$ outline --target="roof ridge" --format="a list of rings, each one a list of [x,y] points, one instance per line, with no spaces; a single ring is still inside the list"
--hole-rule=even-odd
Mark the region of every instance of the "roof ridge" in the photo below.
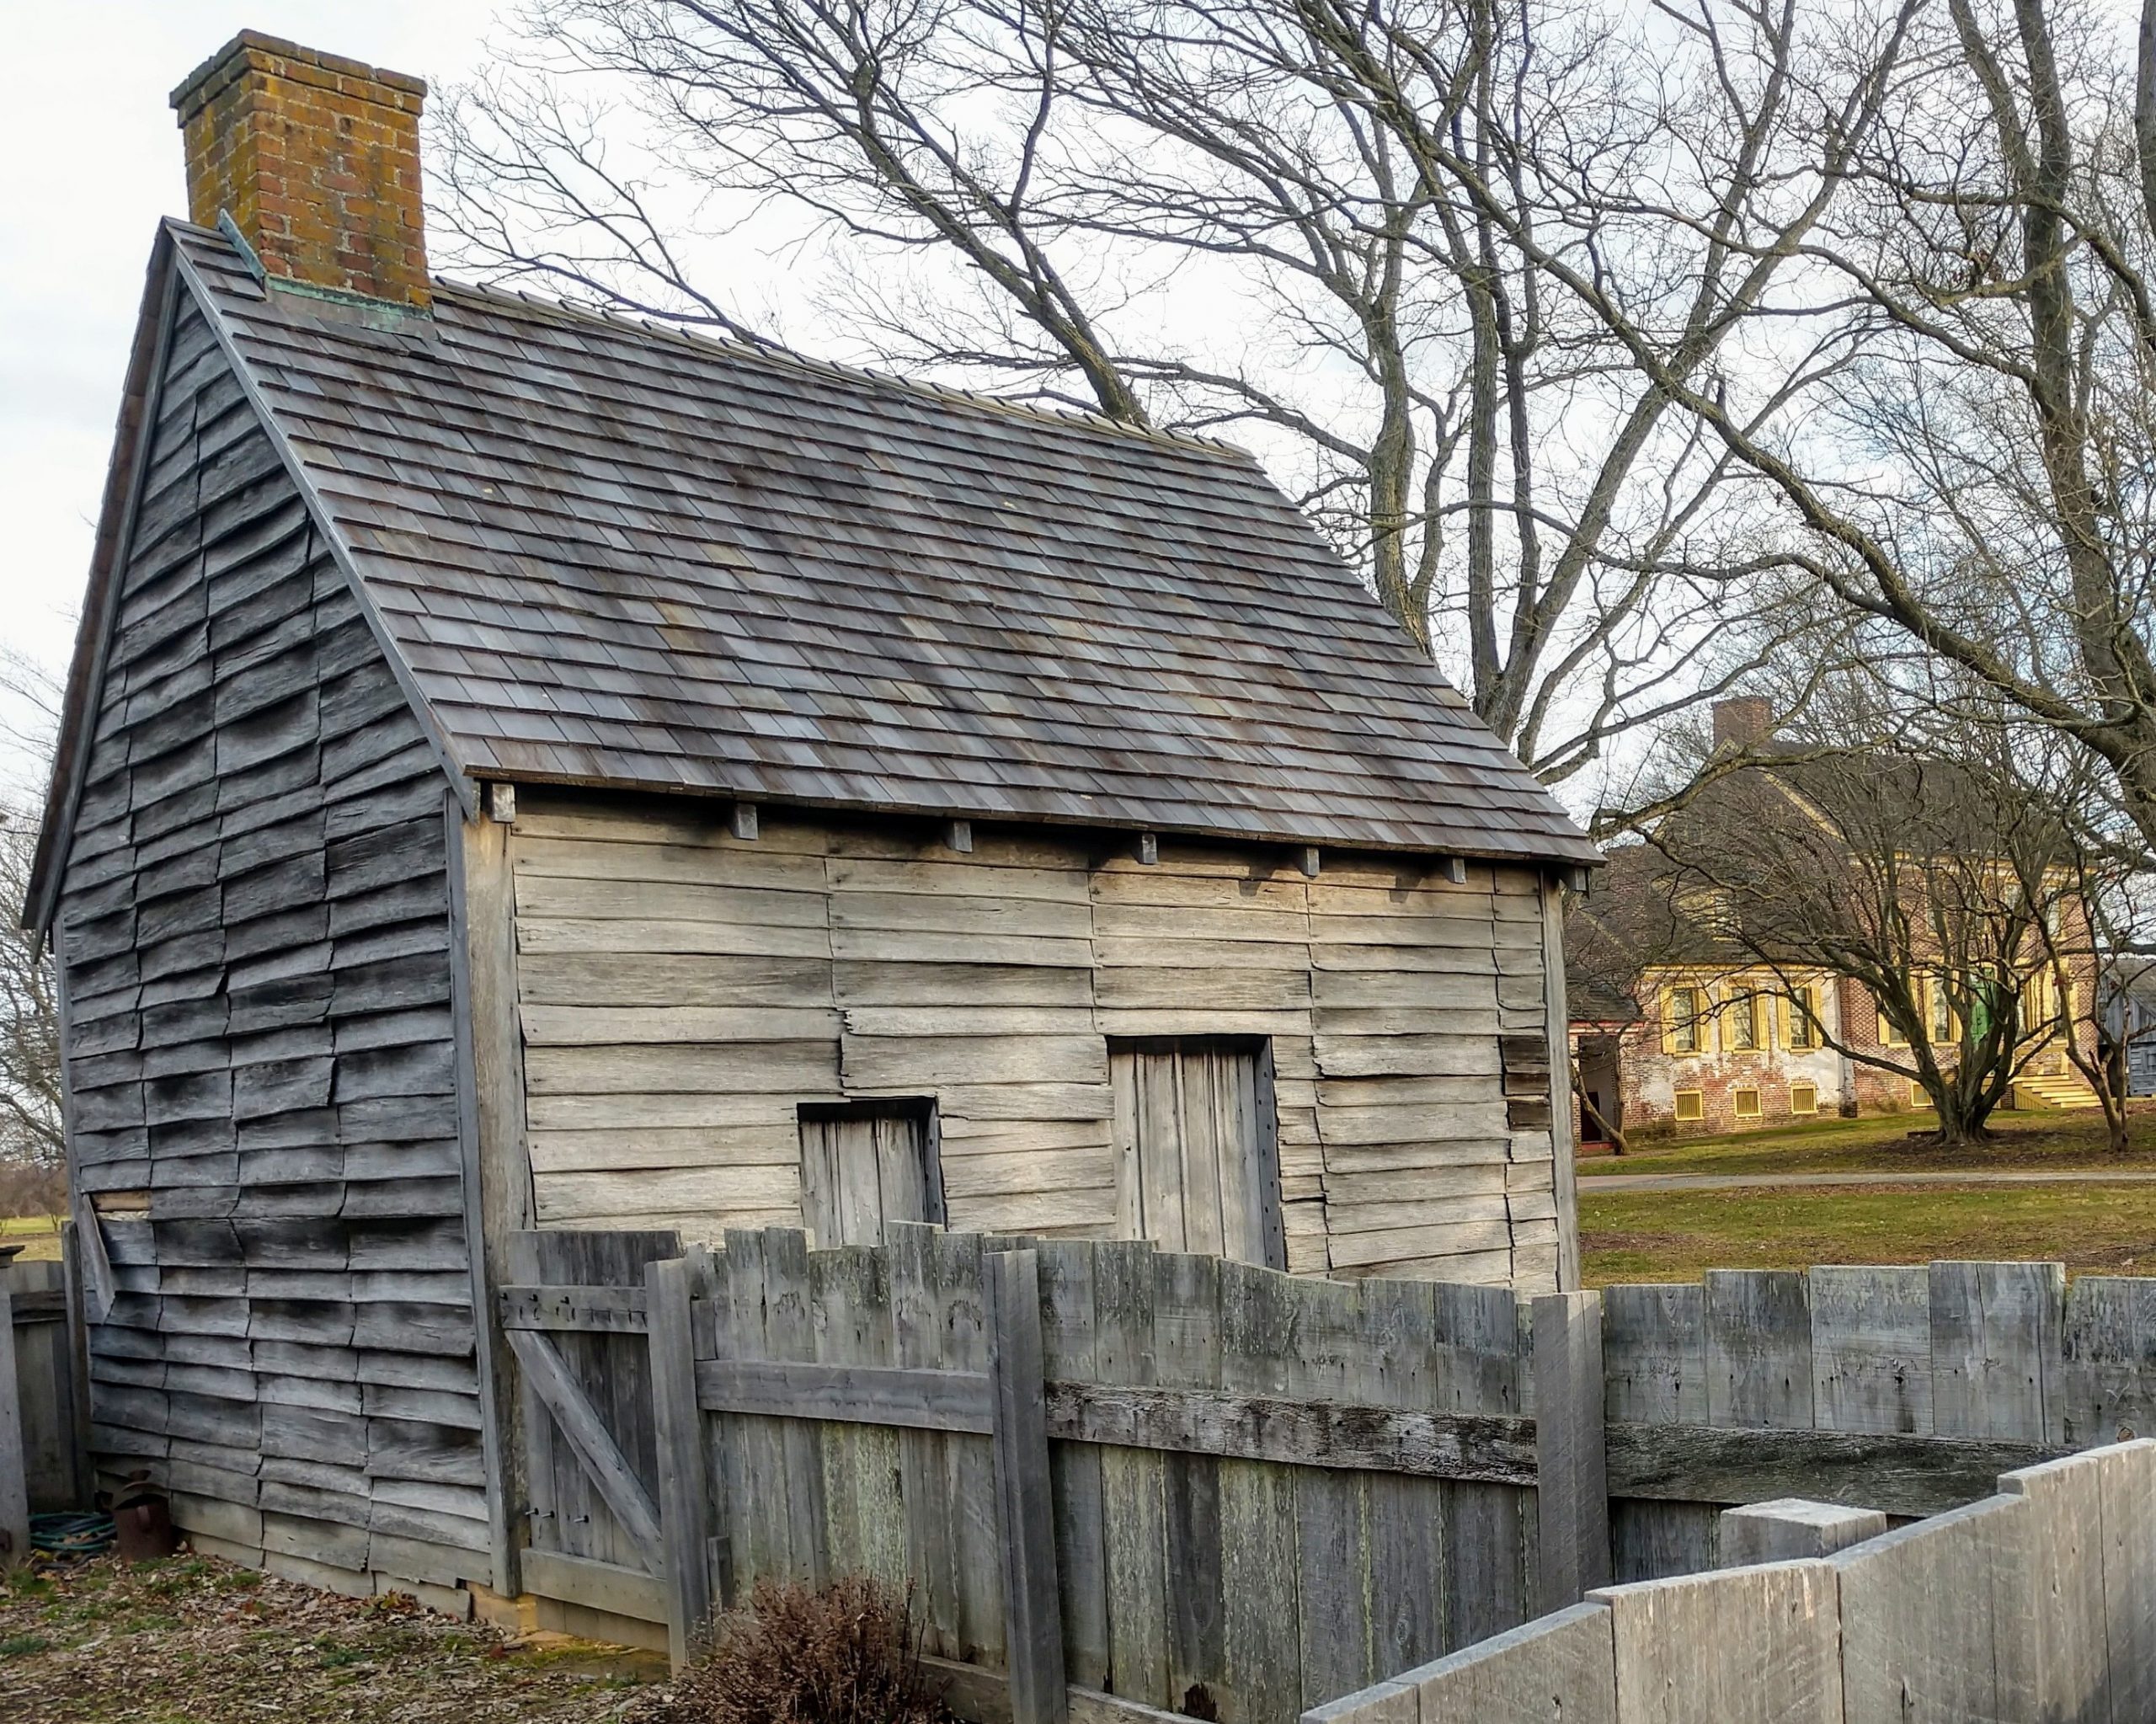
[[[1043,406],[997,394],[889,372],[806,353],[762,335],[717,336],[672,323],[654,313],[632,313],[598,307],[584,307],[531,290],[435,277],[436,296],[498,304],[505,301],[566,319],[618,327],[638,334],[668,339],[726,357],[757,359],[829,376],[841,382],[865,384],[1027,419],[1079,428],[1256,464],[1255,454],[1230,440],[1151,426],[1134,425],[1087,409]]]

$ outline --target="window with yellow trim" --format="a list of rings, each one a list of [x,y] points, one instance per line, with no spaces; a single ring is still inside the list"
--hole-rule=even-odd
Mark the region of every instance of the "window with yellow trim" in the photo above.
[[[1809,1084],[1795,1084],[1790,1086],[1790,1110],[1793,1114],[1811,1115],[1817,1113],[1817,1091],[1816,1086]]]
[[[1696,1123],[1704,1119],[1703,1092],[1697,1090],[1680,1090],[1674,1092],[1674,1118],[1679,1123]]]
[[[1791,1050],[1812,1050],[1822,1045],[1822,1025],[1820,1017],[1818,988],[1812,984],[1792,985],[1785,995],[1785,1043]]]
[[[1664,990],[1662,1021],[1664,1052],[1677,1054],[1695,1054],[1701,1051],[1705,1001],[1703,990],[1694,985],[1676,985]]]
[[[1764,1042],[1758,995],[1747,990],[1728,1002],[1724,1010],[1723,1024],[1724,1046],[1727,1050],[1739,1052],[1758,1051]]]
[[[1761,1095],[1758,1089],[1753,1087],[1740,1087],[1733,1091],[1733,1108],[1735,1117],[1741,1118],[1757,1118],[1761,1117]]]
[[[1906,1039],[1889,1018],[1884,1006],[1875,1002],[1877,1006],[1877,1037],[1881,1046],[1897,1047],[1908,1045]]]
[[[1912,1079],[1909,1085],[1911,1106],[1920,1108],[1932,1106],[1932,1099],[1929,1092],[1920,1082]]]

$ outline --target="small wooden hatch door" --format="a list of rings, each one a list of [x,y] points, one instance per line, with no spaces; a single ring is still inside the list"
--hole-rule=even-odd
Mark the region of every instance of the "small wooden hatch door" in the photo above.
[[[932,1102],[905,1100],[832,1105],[803,1105],[799,1109],[803,1220],[818,1247],[883,1245],[886,1224],[894,1221],[941,1222],[943,1213]]]
[[[1243,1038],[1197,1038],[1110,1043],[1119,1236],[1151,1240],[1166,1249],[1217,1255],[1279,1269],[1285,1266],[1269,1043]]]

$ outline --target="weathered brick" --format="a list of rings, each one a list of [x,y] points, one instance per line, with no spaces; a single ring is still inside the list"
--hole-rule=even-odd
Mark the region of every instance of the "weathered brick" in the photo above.
[[[417,130],[426,86],[420,80],[244,31],[183,82],[172,98],[183,131],[191,219],[206,227],[228,211],[274,276],[423,307],[432,297],[425,255]]]

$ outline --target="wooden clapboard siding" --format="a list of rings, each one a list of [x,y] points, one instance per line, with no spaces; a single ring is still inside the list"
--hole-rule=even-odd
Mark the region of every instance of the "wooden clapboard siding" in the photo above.
[[[765,808],[755,841],[736,838],[722,810],[662,807],[526,787],[512,837],[531,1163],[540,1216],[547,1225],[675,1225],[702,1239],[798,1215],[796,1106],[867,1097],[936,1099],[947,1213],[954,1227],[1107,1236],[1117,1230],[1109,1043],[1201,1035],[1263,1038],[1270,1047],[1285,1247],[1293,1269],[1555,1284],[1556,1216],[1547,1126],[1513,1124],[1499,1038],[1544,1029],[1540,879],[1532,870],[1473,865],[1463,885],[1417,862],[1327,861],[1311,880],[1280,852],[1166,843],[1147,865],[1094,839],[978,832],[971,852],[949,851],[925,825],[846,823]]]
[[[108,1474],[147,1466],[172,1492],[179,1522],[227,1556],[443,1584],[492,1576],[453,1049],[446,782],[390,668],[200,313],[183,294],[170,334],[135,531],[124,569],[86,764],[87,786],[62,870],[56,933],[71,1001],[66,1049],[79,1182],[103,1209],[119,1298],[89,1342],[94,1453]]]

